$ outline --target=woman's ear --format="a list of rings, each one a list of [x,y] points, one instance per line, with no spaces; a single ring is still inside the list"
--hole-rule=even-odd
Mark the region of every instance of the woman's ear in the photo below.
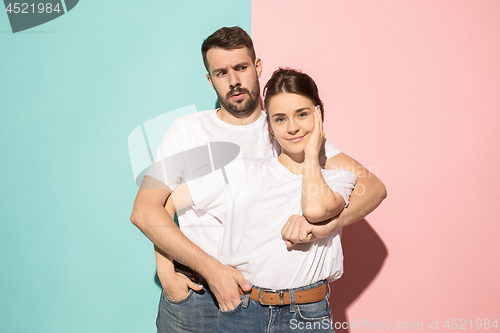
[[[271,142],[272,143],[275,137],[274,138],[274,133],[271,126],[269,121],[269,117],[266,117],[266,119],[268,126],[269,137]]]

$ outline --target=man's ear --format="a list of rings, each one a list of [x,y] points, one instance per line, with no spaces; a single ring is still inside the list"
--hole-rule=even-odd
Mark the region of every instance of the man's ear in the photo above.
[[[262,60],[259,58],[258,57],[255,61],[255,66],[257,74],[257,77],[260,78],[262,71],[263,66],[262,64]]]
[[[207,73],[206,76],[210,85],[211,85],[214,90],[215,88],[213,84],[212,79],[210,75],[210,74]]]

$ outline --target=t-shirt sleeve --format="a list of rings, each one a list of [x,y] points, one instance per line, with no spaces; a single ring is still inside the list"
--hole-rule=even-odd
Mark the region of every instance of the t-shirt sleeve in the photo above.
[[[340,153],[342,152],[330,142],[331,141],[325,140],[324,146],[325,150],[325,155],[327,161],[329,159]]]
[[[345,203],[345,207],[347,207],[349,202],[349,198],[355,185],[357,179],[355,175],[350,171],[346,169],[323,169],[322,171],[325,181],[333,191],[339,193],[344,199]]]
[[[201,209],[210,213],[214,214],[224,207],[225,201],[224,194],[227,186],[222,169],[220,169],[198,178],[186,181],[186,185],[188,186],[193,202],[193,208],[197,209]]]
[[[183,170],[181,169],[176,157],[176,154],[184,149],[182,142],[182,123],[176,119],[169,128],[163,138],[161,142],[153,162],[145,174],[145,176],[150,176],[160,181],[169,187],[173,191],[180,182],[183,175]]]
[[[168,186],[172,191],[182,181],[198,178],[208,174],[213,171],[208,144],[205,140],[203,130],[199,129],[190,122],[181,117],[175,120],[166,133],[159,147],[155,160],[145,174],[157,179]]]

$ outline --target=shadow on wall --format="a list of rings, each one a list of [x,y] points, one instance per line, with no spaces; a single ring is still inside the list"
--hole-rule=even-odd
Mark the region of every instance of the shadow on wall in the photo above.
[[[344,228],[342,232],[342,244],[344,256],[344,275],[338,280],[330,283],[331,292],[330,301],[330,306],[333,316],[333,322],[341,324],[350,320],[347,317],[347,310],[360,295],[364,292],[380,271],[388,255],[388,250],[380,237],[365,219]],[[343,328],[335,328],[335,333],[348,333],[352,330]]]

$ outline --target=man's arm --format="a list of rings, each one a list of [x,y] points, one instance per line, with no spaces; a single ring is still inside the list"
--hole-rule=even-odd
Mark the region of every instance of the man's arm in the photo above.
[[[156,246],[154,246],[157,269],[157,274],[163,290],[170,299],[176,300],[180,300],[186,297],[189,292],[189,288],[197,291],[201,290],[203,286],[195,283],[186,276],[184,274],[176,272],[174,267],[173,260],[170,256],[167,255]],[[173,196],[178,193],[177,189],[173,194],[169,196],[165,205],[165,209],[171,218],[174,216],[176,211],[174,203]]]
[[[172,259],[155,246],[155,255],[157,266],[157,274],[163,290],[170,299],[176,300],[180,300],[186,297],[189,292],[189,288],[197,291],[201,290],[203,286],[195,283],[186,276],[184,274],[176,272],[174,266]]]
[[[332,231],[336,229],[344,227],[365,217],[377,207],[386,198],[387,194],[385,186],[380,179],[359,163],[350,157],[342,153],[339,153],[327,161],[325,167],[328,169],[348,169],[358,178],[349,200],[349,204],[338,216],[331,220],[329,224]]]
[[[240,301],[238,289],[239,284],[243,290],[249,290],[250,286],[240,272],[231,267],[222,264],[206,253],[193,243],[183,234],[165,209],[164,205],[171,193],[170,189],[159,181],[151,177],[145,176],[137,195],[130,221],[135,225],[165,254],[178,260],[204,276],[219,302],[220,307],[224,310],[234,308]]]
[[[348,207],[343,209],[341,213],[337,216],[321,223],[311,223],[301,216],[294,215],[290,217],[282,230],[282,236],[284,237],[287,247],[291,247],[297,244],[310,242],[327,236],[336,229],[344,227],[363,218],[375,209],[387,195],[384,184],[364,167],[356,161],[343,153],[339,153],[326,162],[326,169],[348,169],[357,177],[357,181],[350,198]]]

